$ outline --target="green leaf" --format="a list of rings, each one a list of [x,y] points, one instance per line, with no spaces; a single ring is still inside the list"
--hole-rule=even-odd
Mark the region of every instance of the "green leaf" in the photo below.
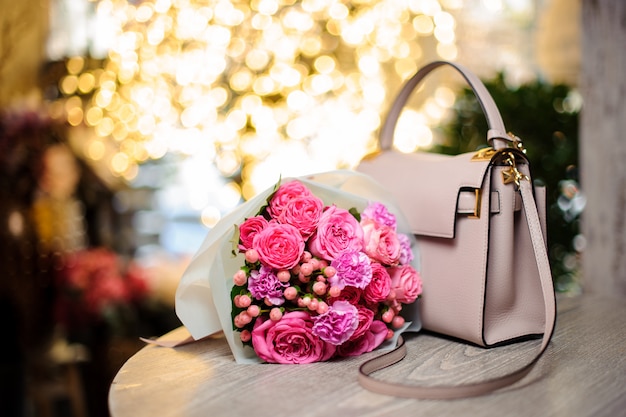
[[[353,215],[358,222],[362,221],[361,220],[361,216],[358,210],[354,207],[353,207],[349,209],[349,213]]]
[[[233,257],[236,257],[238,253],[238,246],[240,238],[240,234],[238,225],[233,225],[234,229],[233,238],[232,236],[231,243],[232,248],[231,252]]]

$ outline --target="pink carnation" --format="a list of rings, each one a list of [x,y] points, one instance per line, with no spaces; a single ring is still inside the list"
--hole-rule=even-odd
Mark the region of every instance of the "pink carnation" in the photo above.
[[[247,283],[247,287],[253,297],[258,300],[268,299],[274,305],[281,305],[284,303],[283,290],[289,284],[280,282],[271,268],[262,265],[259,271],[255,270],[251,271],[250,276]]]
[[[413,253],[411,249],[411,241],[408,235],[398,233],[397,237],[400,244],[400,250],[399,263],[403,265],[411,263],[414,258]]]
[[[361,215],[361,220],[372,220],[377,223],[383,226],[391,227],[395,232],[397,224],[395,215],[389,212],[386,206],[378,202],[373,202],[368,205],[363,211]]]
[[[335,268],[336,274],[329,279],[329,283],[342,289],[347,286],[351,286],[362,289],[366,287],[370,282],[372,278],[372,268],[368,256],[362,252],[353,250],[346,250],[332,261],[331,266]]]
[[[314,317],[313,333],[317,335],[321,339],[333,345],[340,345],[349,339],[357,329],[359,323],[358,312],[357,308],[353,305],[345,301],[335,301],[327,312],[318,316]]]

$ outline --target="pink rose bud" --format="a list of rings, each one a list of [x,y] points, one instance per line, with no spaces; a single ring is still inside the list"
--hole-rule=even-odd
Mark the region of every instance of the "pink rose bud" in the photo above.
[[[404,324],[405,323],[405,319],[401,316],[395,315],[397,316],[393,317],[392,323],[392,327],[396,329],[397,329],[401,328]]]
[[[386,323],[391,323],[395,315],[393,311],[391,310],[387,310],[382,316],[382,320]]]
[[[241,295],[239,299],[239,307],[242,308],[247,308],[251,303],[251,298],[247,295]]]
[[[336,269],[335,268],[331,266],[328,266],[324,268],[323,272],[325,277],[329,278],[333,277],[336,273]]]
[[[326,292],[327,287],[325,283],[321,282],[316,282],[313,286],[313,290],[315,294],[320,295],[324,295]]]
[[[313,271],[320,269],[320,263],[318,259],[314,258],[312,258],[309,262],[309,263],[311,266]]]
[[[282,318],[283,314],[280,308],[272,308],[270,312],[270,320],[274,321],[278,321]]]
[[[339,296],[341,293],[341,288],[340,288],[336,286],[332,286],[329,291],[329,295],[334,298]]]
[[[248,324],[252,321],[252,317],[245,311],[242,311],[238,316],[240,317],[240,321],[244,326]]]
[[[257,250],[254,249],[250,249],[245,252],[245,257],[247,262],[252,263],[256,263],[259,259],[259,254]]]
[[[327,312],[329,308],[328,304],[322,301],[320,301],[319,303],[318,301],[318,306],[317,310],[316,310],[318,314],[323,314]]]
[[[311,275],[314,269],[311,263],[303,263],[302,265],[301,263],[300,271],[303,275],[307,277]]]
[[[291,275],[289,271],[287,270],[282,270],[277,273],[277,277],[279,281],[285,283],[290,281]]]
[[[251,333],[249,330],[245,329],[246,330],[241,331],[240,336],[240,340],[245,343],[251,340]]]
[[[260,313],[260,307],[257,305],[250,305],[247,309],[247,313],[252,317],[258,317]]]
[[[287,287],[284,291],[284,295],[285,299],[290,300],[295,300],[298,294],[296,288],[292,287]]]
[[[233,279],[235,285],[238,286],[244,286],[247,281],[247,277],[245,271],[241,270],[240,270],[234,274]]]

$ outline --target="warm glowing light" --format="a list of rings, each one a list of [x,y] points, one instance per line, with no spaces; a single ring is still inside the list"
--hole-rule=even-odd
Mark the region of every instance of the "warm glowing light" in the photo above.
[[[452,89],[448,87],[439,87],[435,90],[434,97],[438,105],[444,108],[448,108],[452,107],[456,99],[456,95]]]
[[[103,111],[102,108],[95,106],[97,107],[91,107],[87,112],[85,116],[85,120],[88,125],[95,126],[99,124],[102,119],[103,115]]]
[[[90,92],[94,89],[96,82],[95,76],[91,73],[87,72],[80,75],[78,79],[78,84],[77,82],[78,89],[83,95]]]
[[[413,20],[413,25],[415,29],[419,34],[427,35],[433,32],[434,26],[433,22],[431,18],[425,15],[418,15]]]
[[[83,112],[82,108],[78,107],[72,107],[67,113],[67,117],[68,123],[72,126],[77,126],[81,124],[83,120]]]
[[[249,2],[168,0],[147,0],[140,2],[99,0],[97,10],[110,16],[117,33],[102,70],[90,70],[83,58],[73,58],[67,61],[67,74],[58,85],[67,98],[64,110],[70,125],[84,124],[93,130],[95,139],[85,143],[85,155],[92,160],[110,160],[109,168],[115,176],[128,180],[136,177],[139,164],[149,159],[159,159],[171,152],[186,157],[201,157],[214,168],[211,175],[240,179],[214,191],[218,202],[207,202],[208,192],[196,192],[194,207],[207,213],[208,225],[220,216],[211,210],[223,210],[271,185],[282,175],[304,175],[313,171],[354,167],[364,155],[370,152],[388,102],[390,89],[413,74],[424,58],[454,59],[457,55],[455,14],[462,0],[369,0],[349,3],[323,0],[253,0]],[[415,115],[402,116],[414,123],[400,122],[396,131],[396,147],[406,151],[430,145],[434,138],[428,124],[437,124],[455,99],[454,92],[444,85]],[[497,0],[482,0],[493,7]]]
[[[75,93],[77,89],[78,85],[78,78],[74,75],[68,75],[63,78],[60,83],[60,89],[64,94],[71,95]]]
[[[218,200],[221,206],[229,209],[233,208],[240,203],[241,199],[241,187],[236,183],[231,181],[223,186],[218,192]]]
[[[66,66],[68,73],[74,75],[78,74],[83,70],[85,61],[83,57],[77,56],[76,57],[72,57],[67,61]]]
[[[102,141],[98,140],[94,140],[90,142],[87,148],[87,156],[92,160],[96,161],[100,160],[104,157],[105,153],[105,147]]]
[[[129,165],[129,160],[128,155],[120,152],[115,154],[111,160],[111,167],[114,173],[119,174],[123,173],[124,171],[128,169]]]
[[[215,226],[221,218],[221,214],[219,209],[214,206],[210,206],[202,210],[201,217],[202,224],[203,224],[207,227],[211,228]]]

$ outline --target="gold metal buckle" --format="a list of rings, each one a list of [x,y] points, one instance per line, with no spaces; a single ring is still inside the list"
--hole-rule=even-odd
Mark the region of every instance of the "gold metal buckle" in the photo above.
[[[491,160],[492,158],[496,153],[496,152],[493,148],[489,147],[485,148],[483,148],[479,150],[475,153],[471,159],[471,161],[482,161]]]
[[[469,215],[468,214],[468,218],[473,219],[478,219],[480,218],[481,210],[482,196],[481,189],[478,188],[474,190],[475,192],[475,205],[473,214]]]
[[[495,150],[491,147],[487,147],[479,150],[475,153],[471,159],[471,161],[480,161],[491,160],[498,151]],[[526,150],[521,139],[511,132],[507,133],[511,140],[511,144],[509,147],[517,150],[525,154]]]

